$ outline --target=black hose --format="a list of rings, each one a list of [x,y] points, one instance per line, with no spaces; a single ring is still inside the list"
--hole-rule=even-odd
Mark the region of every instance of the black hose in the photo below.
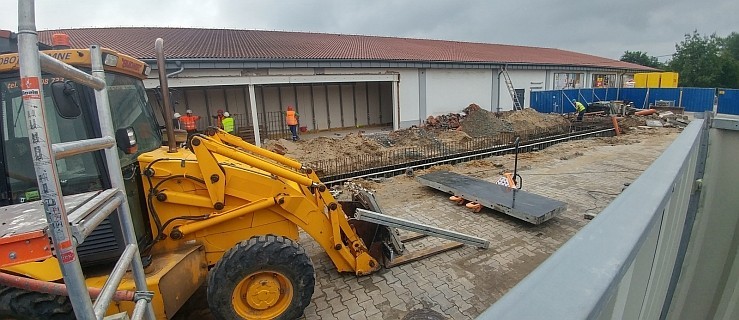
[[[515,149],[514,168],[513,177],[512,177],[517,189],[522,189],[522,177],[517,173],[518,157],[520,145],[520,137],[516,137],[515,142]]]

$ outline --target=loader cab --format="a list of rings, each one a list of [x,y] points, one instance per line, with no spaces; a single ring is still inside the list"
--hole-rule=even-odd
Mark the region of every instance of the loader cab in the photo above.
[[[138,240],[144,244],[151,241],[151,235],[145,202],[145,196],[142,192],[137,156],[160,147],[162,143],[161,132],[147,100],[146,91],[140,78],[106,69],[106,81],[115,130],[126,130],[134,132],[137,145],[136,150],[118,148],[122,168],[110,168],[114,170],[122,170]],[[27,123],[20,86],[18,70],[0,73],[0,106],[2,117],[0,124],[0,206],[39,200],[40,195],[33,165],[33,152],[29,146],[29,139],[44,139],[44,137],[27,137],[27,126],[35,124]],[[97,118],[94,90],[49,74],[44,74],[42,82],[48,133],[52,143],[66,142],[97,137],[101,136]],[[68,195],[111,188],[102,151],[68,157],[56,161],[62,193]],[[97,237],[83,243],[78,249],[81,261],[88,265],[103,263],[118,258],[123,248],[122,234],[116,217],[114,215],[96,229]]]

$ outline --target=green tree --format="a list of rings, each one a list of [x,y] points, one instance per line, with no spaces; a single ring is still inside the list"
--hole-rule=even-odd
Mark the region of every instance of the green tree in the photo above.
[[[658,69],[663,69],[665,66],[661,63],[660,63],[656,57],[647,55],[647,52],[637,51],[630,51],[626,50],[620,59],[620,61],[628,62],[637,64]]]
[[[723,39],[723,48],[722,54],[724,54],[728,57],[730,57],[735,60],[739,61],[739,33],[733,31],[730,35]]]
[[[734,32],[722,40],[722,48],[720,53],[721,61],[719,74],[717,76],[717,86],[728,88],[739,88],[739,33]]]
[[[724,62],[721,57],[723,40],[714,33],[709,36],[700,35],[696,29],[692,34],[686,34],[684,40],[676,45],[676,52],[669,64],[669,69],[679,73],[681,86],[692,87],[720,87],[722,68],[730,67],[731,63]]]

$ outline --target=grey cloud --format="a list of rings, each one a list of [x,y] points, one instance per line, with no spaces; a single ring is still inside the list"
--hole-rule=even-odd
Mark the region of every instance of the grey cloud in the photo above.
[[[144,1],[140,0],[114,1],[83,0],[72,2],[36,1],[38,29],[102,26],[156,26],[252,29],[356,34],[453,40],[559,48],[617,59],[626,50],[645,51],[652,55],[664,55],[673,53],[675,43],[683,39],[683,35],[695,29],[704,34],[716,33],[723,36],[739,29],[735,14],[739,9],[739,0],[705,0],[701,2],[692,0],[656,1],[625,0],[614,2],[583,0],[521,0],[517,1],[483,0],[456,1],[452,0],[427,1],[419,0],[395,1],[381,0],[367,1],[314,0],[264,1],[213,0],[209,1]],[[2,0],[8,9],[0,13],[0,28],[15,30],[17,26],[16,1]]]

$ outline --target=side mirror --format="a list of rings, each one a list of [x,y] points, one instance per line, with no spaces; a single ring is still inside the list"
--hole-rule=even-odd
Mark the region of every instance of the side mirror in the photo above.
[[[116,130],[115,137],[118,148],[122,151],[127,154],[132,154],[136,153],[138,148],[134,129],[131,127],[127,127]]]
[[[50,88],[51,86],[52,98],[57,112],[62,118],[69,119],[73,119],[79,117],[81,114],[81,109],[78,100],[78,96],[73,82],[69,81],[56,81],[51,83]]]

